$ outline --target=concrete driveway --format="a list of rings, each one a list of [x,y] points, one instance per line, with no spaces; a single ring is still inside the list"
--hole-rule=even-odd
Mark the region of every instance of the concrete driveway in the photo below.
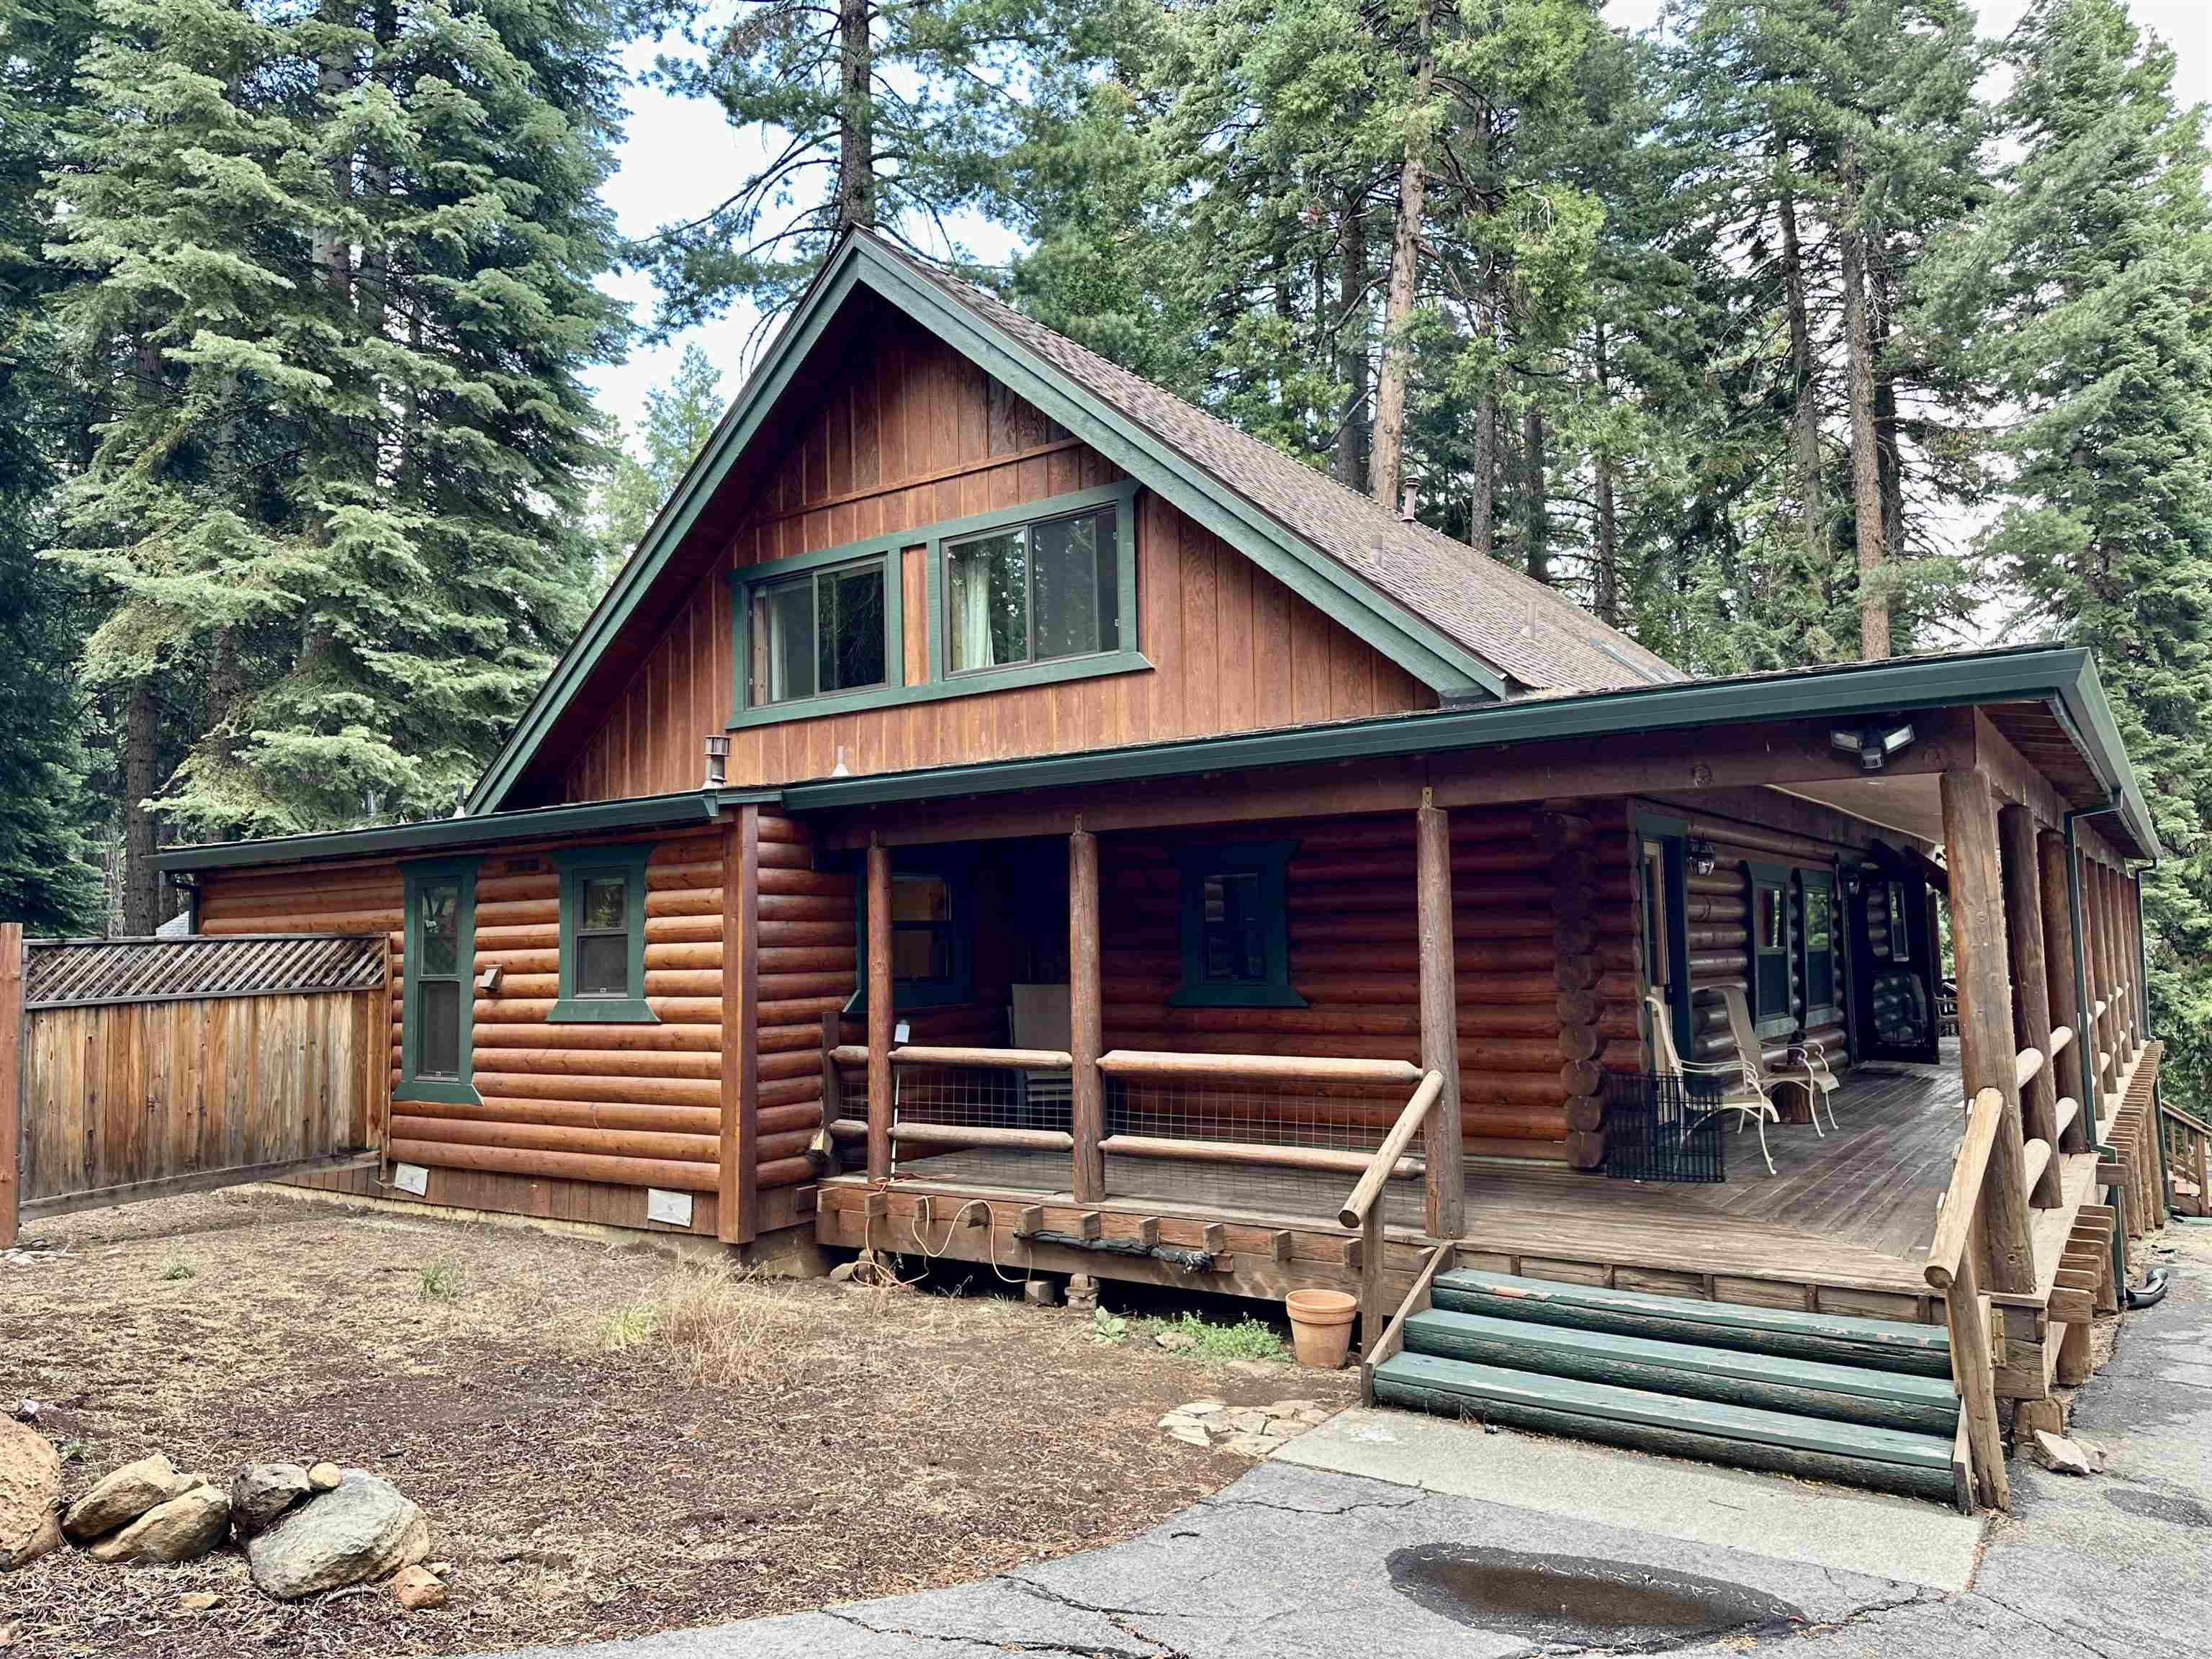
[[[1785,1643],[1790,1654],[2025,1659],[2198,1652],[2212,1644],[2212,1231],[2174,1228],[2179,1284],[2161,1307],[2129,1318],[2114,1358],[2087,1392],[2075,1425],[2112,1454],[2103,1476],[2074,1480],[2014,1462],[2014,1513],[1981,1526],[1925,1505],[1398,1416],[1346,1416],[1155,1530],[1127,1542],[951,1589],[562,1652],[609,1659],[975,1659],[1011,1652],[1133,1659],[1337,1659],[1370,1651],[1404,1659],[1613,1651],[1747,1651]]]

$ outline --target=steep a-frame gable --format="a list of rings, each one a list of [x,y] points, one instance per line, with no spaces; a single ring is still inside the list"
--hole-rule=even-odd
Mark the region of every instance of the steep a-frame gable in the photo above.
[[[701,775],[700,739],[731,720],[734,670],[726,570],[1115,483],[1130,492],[1136,527],[1141,667],[1113,684],[967,694],[927,682],[929,592],[917,548],[901,550],[909,624],[925,630],[902,665],[907,703],[944,706],[908,714],[793,716],[735,732],[731,781],[777,781],[848,769],[878,769],[1387,713],[1455,699],[1658,680],[1673,671],[1555,594],[1351,493],[859,232],[842,246],[483,779],[470,810],[692,787]]]

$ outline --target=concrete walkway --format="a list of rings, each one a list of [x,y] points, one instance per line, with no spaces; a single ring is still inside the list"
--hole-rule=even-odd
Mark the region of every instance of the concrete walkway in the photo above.
[[[2075,1425],[2112,1454],[2104,1476],[2072,1480],[2014,1462],[2014,1514],[1991,1522],[1975,1570],[1976,1523],[1900,1501],[1817,1492],[1790,1483],[1451,1425],[1365,1443],[1382,1455],[1360,1466],[1360,1415],[1349,1416],[1152,1532],[1125,1543],[948,1589],[557,1653],[611,1659],[978,1659],[1007,1651],[1132,1659],[1337,1659],[1373,1651],[1400,1659],[1474,1659],[1605,1650],[1742,1652],[1775,1644],[1810,1659],[1938,1655],[1943,1659],[2064,1659],[2193,1652],[2212,1647],[2212,1231],[2177,1228],[2179,1284],[2162,1307],[2130,1318],[2115,1358],[2087,1391]]]

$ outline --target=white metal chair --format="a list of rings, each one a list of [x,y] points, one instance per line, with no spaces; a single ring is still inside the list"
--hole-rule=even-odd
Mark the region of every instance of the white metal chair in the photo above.
[[[1752,1080],[1764,1092],[1784,1086],[1804,1088],[1808,1097],[1808,1113],[1818,1137],[1826,1137],[1820,1123],[1820,1110],[1838,1083],[1822,1054],[1815,1066],[1812,1046],[1794,1042],[1790,1050],[1791,1064],[1784,1068],[1769,1067],[1764,1061],[1763,1045],[1753,1021],[1745,992],[1739,986],[1720,988],[1729,1027]],[[1830,1126],[1834,1127],[1832,1107],[1829,1107]]]
[[[1765,1135],[1765,1123],[1780,1121],[1779,1112],[1761,1085],[1754,1059],[1702,1062],[1683,1060],[1674,1043],[1671,1014],[1665,1001],[1656,994],[1647,993],[1645,1000],[1651,1025],[1656,1068],[1660,1076],[1679,1079],[1693,1075],[1727,1079],[1721,1099],[1705,1109],[1735,1113],[1739,1133],[1747,1120],[1757,1126],[1763,1159],[1770,1174],[1776,1170]]]

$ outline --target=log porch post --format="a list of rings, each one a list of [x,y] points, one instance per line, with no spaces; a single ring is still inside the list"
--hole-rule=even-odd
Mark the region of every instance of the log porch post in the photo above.
[[[1103,1043],[1098,857],[1097,838],[1079,826],[1069,840],[1069,914],[1071,1122],[1073,1140],[1072,1192],[1078,1203],[1096,1204],[1106,1196],[1100,1143],[1104,1129],[1103,1079],[1098,1066]]]
[[[722,1004],[717,1237],[726,1243],[748,1243],[756,1237],[759,1048],[758,1017],[758,934],[759,807],[750,804],[739,806],[726,845],[723,879]]]
[[[1950,878],[1952,933],[1956,960],[1961,1062],[1965,1093],[1970,1101],[1984,1089],[1996,1089],[2004,1103],[1982,1200],[1993,1291],[2032,1293],[2035,1281],[2029,1202],[2024,1182],[2024,1140],[2008,971],[2005,920],[1996,819],[1988,779],[1979,769],[1954,768],[1941,774],[1940,790]]]
[[[2108,1087],[2118,1081],[2119,1058],[2112,991],[2112,957],[2102,868],[2094,859],[2084,858],[2081,879],[2090,966],[2090,1006],[2093,1010],[2103,1003],[2104,1013],[2094,1017],[2092,1043],[2094,1054],[2096,1111],[2100,1121],[2111,1114],[2107,1103]]]
[[[1448,1241],[1459,1237],[1464,1227],[1464,1150],[1462,1139],[1449,827],[1447,811],[1434,805],[1426,790],[1416,815],[1417,894],[1422,1066],[1443,1074],[1444,1085],[1425,1124],[1425,1226],[1431,1238]]]
[[[2043,830],[2038,836],[2040,910],[2045,945],[2048,1028],[2064,1026],[2074,1032],[2073,1042],[2055,1065],[2064,1068],[2054,1076],[2054,1090],[2057,1089],[2057,1075],[2073,1078],[2072,1096],[2081,1107],[2063,1136],[2064,1152],[2087,1151],[2094,1121],[2094,1091],[2089,1081],[2092,1061],[2084,1059],[2091,1046],[2090,1035],[2083,1030],[2076,999],[2077,969],[2076,949],[2069,900],[2065,838],[2058,830]]]
[[[21,1117],[23,1007],[25,963],[22,926],[18,922],[0,923],[0,1249],[12,1248],[18,1240],[21,1194],[20,1151]]]
[[[2037,1208],[2052,1208],[2063,1202],[2061,1166],[2057,1153],[2056,1070],[2050,1055],[2051,1027],[2047,963],[2043,922],[2036,824],[2027,806],[2009,803],[2000,811],[1998,821],[2016,1048],[2042,1052],[2046,1061],[2030,1081],[2021,1104],[2026,1138],[2043,1140],[2052,1151],[2031,1197]]]
[[[890,1057],[895,1018],[892,962],[892,887],[890,849],[872,836],[866,855],[867,910],[867,986],[868,1102],[867,1178],[872,1183],[888,1181],[890,1173],[891,1152],[892,1069]]]

